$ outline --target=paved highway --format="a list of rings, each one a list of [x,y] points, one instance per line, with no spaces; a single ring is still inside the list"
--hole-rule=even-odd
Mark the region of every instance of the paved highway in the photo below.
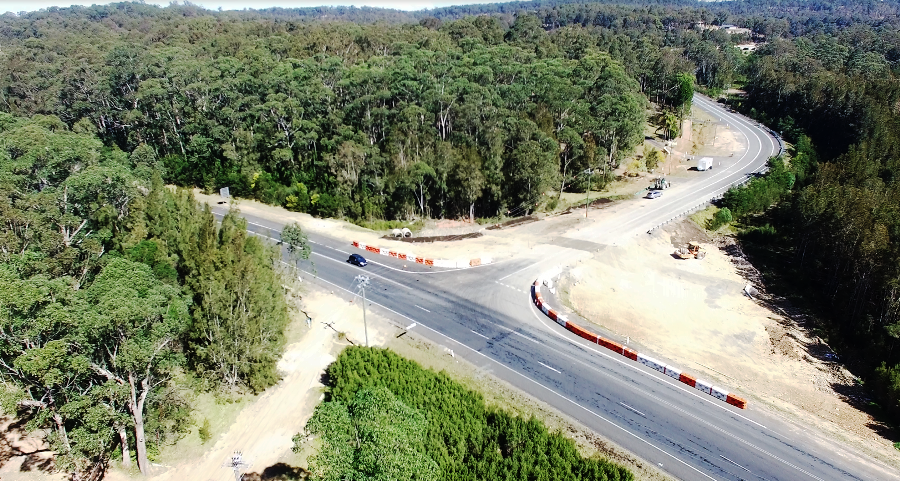
[[[778,151],[777,142],[751,122],[726,111],[708,99],[697,96],[694,104],[722,118],[747,138],[747,151],[739,157],[726,159],[707,176],[701,176],[667,191],[665,196],[654,201],[634,200],[618,211],[595,213],[596,220],[552,244],[543,244],[501,263],[462,270],[435,269],[384,256],[366,255],[371,264],[362,269],[345,262],[350,252],[359,252],[344,242],[313,234],[316,281],[350,296],[355,275],[367,274],[372,282],[366,293],[373,309],[379,310],[400,327],[416,322],[414,331],[453,350],[455,354],[554,407],[676,477],[685,480],[865,480],[896,479],[895,475],[846,448],[829,442],[799,427],[755,409],[739,410],[650,369],[577,338],[543,316],[530,302],[528,287],[538,275],[556,265],[566,265],[609,243],[643,232],[718,193],[747,174],[760,170],[769,156]],[[247,216],[251,231],[276,238],[282,226],[264,219]],[[306,261],[299,267],[309,273],[313,267]],[[664,361],[665,353],[646,353]]]
[[[746,147],[745,152],[727,157],[714,157],[714,168],[689,178],[678,178],[671,188],[666,190],[663,196],[654,200],[642,199],[624,203],[600,220],[570,236],[605,244],[613,243],[652,229],[722,194],[735,184],[764,169],[769,158],[779,153],[779,143],[754,122],[742,116],[732,113],[707,97],[697,94],[694,98],[694,105],[721,119],[722,126],[731,130]]]

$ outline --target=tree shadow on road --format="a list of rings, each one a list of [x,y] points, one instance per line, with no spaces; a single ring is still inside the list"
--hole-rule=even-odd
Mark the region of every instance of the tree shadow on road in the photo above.
[[[284,463],[277,463],[266,468],[260,473],[248,473],[243,475],[242,481],[296,481],[308,479],[309,474],[305,469],[298,467],[294,467]]]

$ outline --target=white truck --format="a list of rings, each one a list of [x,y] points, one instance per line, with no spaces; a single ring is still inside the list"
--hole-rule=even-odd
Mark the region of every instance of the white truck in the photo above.
[[[703,171],[712,169],[713,165],[713,159],[710,157],[703,157],[698,160],[697,167],[697,171]]]

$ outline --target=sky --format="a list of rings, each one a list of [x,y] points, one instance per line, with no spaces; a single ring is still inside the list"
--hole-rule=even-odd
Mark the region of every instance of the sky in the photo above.
[[[389,8],[404,10],[417,10],[465,4],[486,3],[497,3],[498,0],[355,0],[230,0],[192,0],[191,3],[213,10],[221,8],[225,10],[240,10],[246,8],[252,8],[259,9],[272,7],[296,8],[326,5],[365,6]],[[115,3],[111,1],[101,0],[88,1],[66,0],[0,0],[0,12],[10,12],[33,11],[53,6],[66,7],[73,5],[88,5]],[[147,4],[168,5],[169,0],[146,0]]]

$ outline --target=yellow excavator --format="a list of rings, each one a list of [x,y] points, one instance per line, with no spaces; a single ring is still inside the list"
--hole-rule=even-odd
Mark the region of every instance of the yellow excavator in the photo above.
[[[694,258],[699,260],[705,258],[706,254],[706,250],[702,248],[698,242],[692,241],[688,243],[687,247],[682,247],[676,250],[676,255],[682,259],[687,259]]]

